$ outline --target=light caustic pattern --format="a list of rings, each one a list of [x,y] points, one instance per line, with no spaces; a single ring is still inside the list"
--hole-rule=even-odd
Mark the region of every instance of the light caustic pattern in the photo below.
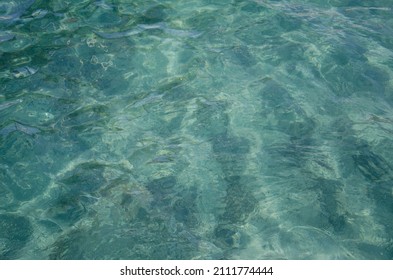
[[[390,1],[251,1],[145,1],[20,1],[0,1],[0,259],[391,259],[393,255],[393,147],[392,142],[393,120],[393,35],[392,7]]]

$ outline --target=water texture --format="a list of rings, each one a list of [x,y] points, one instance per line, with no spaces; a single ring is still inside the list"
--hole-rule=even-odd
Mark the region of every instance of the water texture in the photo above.
[[[393,6],[391,1],[321,0],[144,1],[136,0],[86,0],[80,1],[0,0],[0,259],[393,259]]]

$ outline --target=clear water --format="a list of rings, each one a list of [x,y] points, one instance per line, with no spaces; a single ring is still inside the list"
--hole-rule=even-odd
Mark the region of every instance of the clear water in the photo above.
[[[224,1],[60,0],[0,0],[0,259],[393,259],[393,4],[391,0],[289,0],[285,1],[263,0]]]

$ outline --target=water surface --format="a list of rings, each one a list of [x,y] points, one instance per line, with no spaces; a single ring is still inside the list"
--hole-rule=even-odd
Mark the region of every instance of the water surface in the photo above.
[[[133,1],[129,0],[71,1],[0,0],[0,259],[393,259],[393,15],[392,1],[245,0],[241,1]]]

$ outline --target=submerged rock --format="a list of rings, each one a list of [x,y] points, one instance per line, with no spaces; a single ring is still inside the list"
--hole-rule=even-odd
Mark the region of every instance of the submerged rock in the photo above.
[[[32,67],[26,66],[22,66],[24,67],[20,67],[12,71],[12,73],[14,78],[25,78],[35,74],[38,70],[38,69]]]
[[[40,130],[36,128],[20,124],[20,123],[15,122],[15,123],[9,125],[5,127],[0,130],[0,135],[2,136],[6,136],[11,133],[15,131],[19,131],[28,135],[32,135],[36,134],[40,132]]]

